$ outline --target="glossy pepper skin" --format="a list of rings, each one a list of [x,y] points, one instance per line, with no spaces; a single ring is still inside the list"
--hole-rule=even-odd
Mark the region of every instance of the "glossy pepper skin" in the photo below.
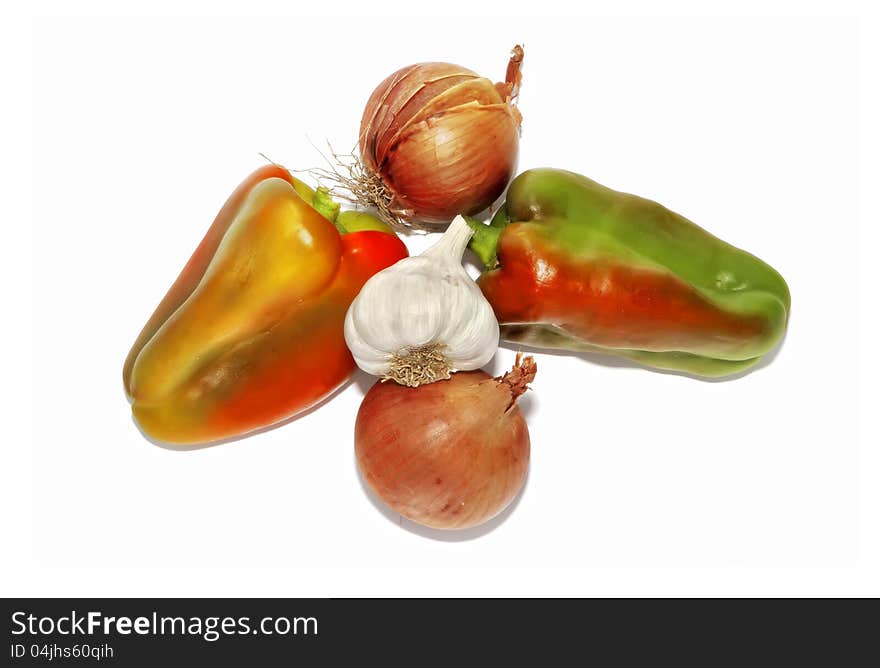
[[[718,239],[685,218],[652,201],[609,189],[581,175],[556,169],[535,169],[523,173],[510,184],[506,200],[489,227],[469,220],[476,233],[470,244],[488,267],[477,282],[496,312],[504,339],[534,346],[614,354],[654,367],[710,377],[726,376],[753,366],[783,338],[790,306],[790,291],[780,274],[761,260]]]
[[[359,221],[342,235],[333,222],[311,206],[313,191],[280,166],[269,165],[255,171],[232,193],[186,266],[142,330],[125,361],[123,378],[134,416],[144,434],[155,440],[171,444],[198,444],[230,438],[280,422],[316,404],[345,382],[356,368],[343,338],[343,320],[348,307],[368,277],[408,255],[405,246],[388,228],[370,229]],[[338,207],[328,215],[335,219]]]

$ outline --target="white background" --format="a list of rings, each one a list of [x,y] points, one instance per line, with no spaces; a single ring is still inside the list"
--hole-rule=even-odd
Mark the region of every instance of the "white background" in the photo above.
[[[8,284],[16,292],[32,277],[28,339],[13,354],[31,379],[15,393],[31,400],[32,424],[15,428],[9,446],[22,450],[7,531],[15,544],[2,593],[94,595],[436,595],[877,594],[876,457],[866,431],[867,377],[859,347],[859,312],[872,300],[862,238],[868,225],[865,163],[867,80],[875,82],[864,48],[876,35],[856,18],[773,16],[603,16],[520,18],[498,11],[491,18],[196,17],[42,18],[33,22],[31,93],[33,267]],[[362,486],[354,464],[352,434],[355,413],[370,379],[362,375],[319,410],[277,429],[234,443],[183,453],[147,443],[132,422],[121,384],[121,364],[135,336],[206,230],[228,193],[267,156],[296,170],[321,164],[313,144],[353,147],[363,105],[374,86],[395,68],[423,60],[454,61],[496,80],[502,77],[510,46],[525,43],[520,169],[551,165],[581,172],[607,185],[655,199],[773,264],[788,280],[794,300],[788,337],[771,362],[736,380],[716,383],[578,356],[540,354],[534,390],[523,403],[531,430],[532,458],[527,485],[511,509],[485,527],[451,535],[422,529],[385,510]],[[515,349],[503,347],[489,371],[510,366]],[[407,239],[414,252],[429,238]]]

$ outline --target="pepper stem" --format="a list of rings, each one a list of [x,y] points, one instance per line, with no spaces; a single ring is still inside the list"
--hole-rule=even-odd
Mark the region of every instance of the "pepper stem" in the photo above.
[[[340,204],[334,201],[329,191],[326,187],[318,187],[311,202],[312,207],[331,222],[335,223],[340,210]],[[345,232],[345,229],[340,229],[341,234]]]
[[[482,223],[471,217],[464,217],[473,234],[468,246],[478,257],[487,269],[492,269],[498,266],[497,253],[497,246],[499,238],[503,228],[493,227]]]
[[[503,228],[511,222],[506,201],[498,209],[495,213],[490,222],[489,225],[494,228]]]

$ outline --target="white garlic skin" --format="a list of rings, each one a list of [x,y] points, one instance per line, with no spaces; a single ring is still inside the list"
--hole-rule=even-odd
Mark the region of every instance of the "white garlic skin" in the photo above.
[[[500,331],[492,307],[461,264],[461,257],[473,232],[462,217],[457,216],[439,241],[421,255],[404,259],[372,276],[365,284],[347,312],[344,327],[345,340],[358,366],[371,375],[385,376],[389,373],[395,357],[410,348],[438,344],[452,371],[474,370],[489,362],[497,350]]]

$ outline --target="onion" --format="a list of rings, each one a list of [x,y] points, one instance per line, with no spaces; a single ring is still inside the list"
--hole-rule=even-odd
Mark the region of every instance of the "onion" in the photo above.
[[[383,220],[396,228],[411,227],[434,230],[441,229],[457,214],[473,215],[487,208],[503,193],[514,172],[518,151],[521,115],[513,103],[519,91],[523,50],[518,44],[512,51],[504,83],[495,84],[472,71],[453,64],[433,62],[410,65],[391,74],[372,93],[363,113],[359,137],[360,159],[333,154],[336,161],[331,170],[313,171],[337,195],[364,206],[374,207]]]
[[[496,379],[481,371],[458,372],[449,379],[413,388],[393,383],[376,383],[367,393],[358,413],[355,430],[355,448],[358,465],[367,485],[394,511],[420,524],[439,529],[463,529],[483,523],[500,513],[515,497],[523,485],[529,461],[530,445],[527,425],[516,401],[534,378],[536,369],[535,359],[518,355],[513,370]]]

